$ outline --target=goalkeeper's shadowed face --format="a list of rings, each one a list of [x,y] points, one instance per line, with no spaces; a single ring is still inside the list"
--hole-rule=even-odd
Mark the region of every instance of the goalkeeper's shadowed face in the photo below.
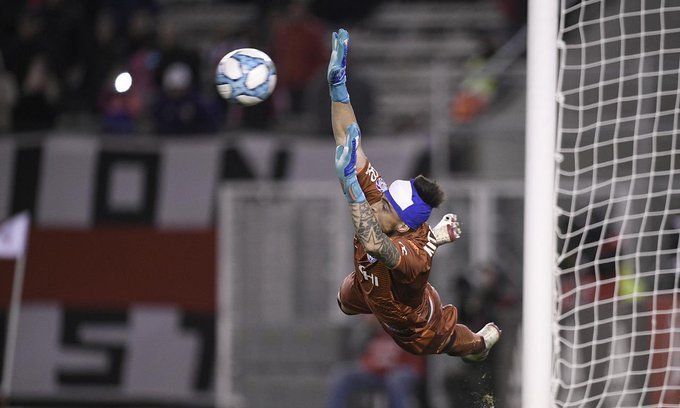
[[[403,233],[408,231],[408,227],[405,225],[387,199],[383,196],[380,201],[371,205],[381,229],[386,235],[391,235],[395,233]]]

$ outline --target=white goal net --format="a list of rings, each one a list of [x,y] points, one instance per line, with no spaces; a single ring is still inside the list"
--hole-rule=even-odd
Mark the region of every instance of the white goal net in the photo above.
[[[557,407],[680,407],[680,253],[677,245],[680,228],[680,148],[679,134],[680,90],[680,0],[561,0],[558,40],[559,62],[557,91],[558,119],[556,170],[556,224],[557,262],[555,281],[556,299],[553,358],[553,398]]]

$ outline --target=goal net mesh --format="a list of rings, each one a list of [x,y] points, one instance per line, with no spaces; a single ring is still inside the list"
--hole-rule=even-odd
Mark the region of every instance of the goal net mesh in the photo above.
[[[680,230],[680,154],[678,149],[680,34],[680,0],[561,0],[558,45],[560,56],[557,90],[558,126],[556,162],[556,213],[557,263],[555,280],[556,300],[553,388],[555,407],[680,407],[680,283],[678,237]]]

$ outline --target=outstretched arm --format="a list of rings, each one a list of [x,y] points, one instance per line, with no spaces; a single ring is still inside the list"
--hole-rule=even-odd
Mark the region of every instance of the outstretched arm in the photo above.
[[[340,29],[337,33],[334,32],[332,38],[332,51],[329,63],[327,74],[331,99],[331,116],[333,132],[336,144],[338,146],[344,145],[346,141],[346,131],[350,125],[357,122],[349,97],[346,85],[346,64],[349,48],[349,35],[346,30]],[[366,165],[367,159],[360,145],[357,150],[357,165],[360,170]]]
[[[335,167],[346,197],[350,206],[353,223],[359,240],[369,254],[385,264],[388,268],[393,269],[398,265],[400,258],[400,252],[392,241],[381,229],[373,210],[367,201],[357,179],[356,173],[357,153],[360,143],[360,132],[357,124],[353,123],[348,126],[344,144],[336,146]]]

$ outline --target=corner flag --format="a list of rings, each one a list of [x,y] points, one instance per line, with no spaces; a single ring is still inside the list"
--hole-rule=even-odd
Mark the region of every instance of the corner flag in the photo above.
[[[5,337],[4,362],[2,370],[2,380],[0,384],[0,403],[4,405],[10,394],[14,360],[14,352],[16,347],[21,301],[21,294],[24,279],[30,221],[30,216],[28,212],[22,212],[0,224],[0,259],[16,259],[7,326]]]
[[[27,212],[23,212],[0,223],[0,259],[18,259],[25,253],[30,222],[30,217]]]

